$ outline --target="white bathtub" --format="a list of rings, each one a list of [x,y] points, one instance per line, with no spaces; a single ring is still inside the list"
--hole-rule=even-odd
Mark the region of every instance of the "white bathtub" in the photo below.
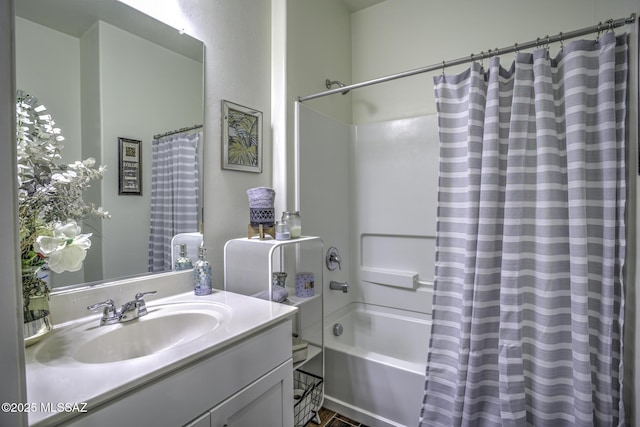
[[[325,406],[358,420],[372,427],[385,426],[417,426],[423,396],[424,380],[431,323],[430,315],[358,303],[354,303],[327,319],[325,335],[326,357]],[[342,325],[343,332],[341,336],[334,336],[333,329],[336,324]]]

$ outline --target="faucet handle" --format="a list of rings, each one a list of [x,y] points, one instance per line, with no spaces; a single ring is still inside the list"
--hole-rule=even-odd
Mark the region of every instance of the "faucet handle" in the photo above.
[[[325,260],[327,268],[331,271],[333,271],[337,268],[341,270],[341,263],[342,261],[338,249],[334,247],[330,247],[327,252]]]
[[[100,324],[101,325],[114,322],[118,320],[118,314],[113,300],[107,298],[107,300],[88,306],[87,309],[91,311],[95,311],[99,308],[103,308],[103,315],[101,319]]]
[[[148,295],[153,295],[157,294],[157,291],[148,291],[150,292],[136,293],[135,297],[134,297],[136,301],[141,302],[139,301],[143,301],[143,298]]]
[[[146,315],[147,313],[146,303],[143,298],[147,295],[153,295],[157,294],[157,291],[148,291],[150,292],[136,293],[136,294],[134,298],[137,305],[137,309],[138,317],[141,316]]]

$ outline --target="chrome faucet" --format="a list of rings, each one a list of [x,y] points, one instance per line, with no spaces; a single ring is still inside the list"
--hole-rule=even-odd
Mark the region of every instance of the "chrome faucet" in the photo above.
[[[119,314],[116,309],[114,301],[110,299],[104,301],[87,307],[88,310],[93,311],[99,308],[103,307],[103,315],[100,321],[100,326],[111,324],[115,323],[119,321]]]
[[[331,281],[330,284],[330,289],[333,290],[339,290],[343,292],[343,293],[347,293],[348,292],[349,284],[346,282]]]
[[[116,323],[124,323],[138,318],[147,314],[146,303],[143,298],[147,295],[153,295],[157,293],[157,291],[149,291],[151,292],[137,293],[133,300],[123,304],[120,310],[116,309],[114,301],[110,299],[104,301],[87,307],[88,310],[93,311],[99,308],[103,308],[103,315],[100,321],[100,326]]]

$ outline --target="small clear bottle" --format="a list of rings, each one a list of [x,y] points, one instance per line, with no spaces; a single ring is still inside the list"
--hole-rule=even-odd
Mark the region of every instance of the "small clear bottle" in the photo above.
[[[180,252],[179,256],[176,260],[175,265],[175,270],[185,270],[193,268],[192,260],[187,256],[187,248],[186,244],[179,244]]]
[[[287,223],[289,225],[290,237],[292,239],[299,238],[301,235],[301,220],[300,216],[299,211],[284,211],[282,217],[282,221]]]
[[[199,258],[196,262],[193,268],[194,288],[194,293],[198,296],[207,295],[212,293],[212,272],[210,263],[205,258],[205,248],[200,245],[199,252]]]
[[[275,227],[275,236],[276,240],[288,240],[291,238],[290,233],[289,225],[285,222],[283,221],[279,221],[281,222],[276,222]]]

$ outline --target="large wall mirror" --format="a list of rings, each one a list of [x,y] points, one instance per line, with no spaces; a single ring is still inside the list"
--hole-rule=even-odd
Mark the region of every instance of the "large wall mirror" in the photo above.
[[[203,124],[203,43],[196,40],[116,0],[16,0],[16,87],[34,96],[47,107],[65,137],[62,163],[68,163],[92,157],[108,168],[103,180],[94,184],[87,194],[88,199],[105,208],[112,215],[111,219],[84,222],[84,232],[93,232],[92,245],[81,271],[52,276],[52,286],[56,288],[115,279],[148,273],[152,167],[152,141],[156,135]],[[141,194],[119,194],[119,137],[141,141],[142,167]],[[204,145],[201,138],[198,144],[200,153]]]

